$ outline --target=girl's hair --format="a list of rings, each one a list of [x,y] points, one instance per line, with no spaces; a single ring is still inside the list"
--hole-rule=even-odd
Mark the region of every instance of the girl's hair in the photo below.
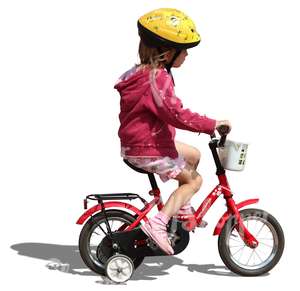
[[[154,69],[165,65],[166,61],[165,56],[166,52],[171,50],[170,48],[162,47],[157,48],[155,47],[150,47],[146,46],[142,40],[140,40],[138,54],[139,52],[140,64],[137,65],[150,65],[150,67]]]

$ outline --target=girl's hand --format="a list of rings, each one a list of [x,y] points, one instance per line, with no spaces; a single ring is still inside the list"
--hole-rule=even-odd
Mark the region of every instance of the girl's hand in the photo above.
[[[221,132],[219,131],[219,127],[223,125],[225,125],[229,127],[229,129],[228,133],[230,132],[232,127],[230,122],[227,120],[220,120],[222,121],[217,121],[216,124],[216,128],[215,128],[221,136]]]

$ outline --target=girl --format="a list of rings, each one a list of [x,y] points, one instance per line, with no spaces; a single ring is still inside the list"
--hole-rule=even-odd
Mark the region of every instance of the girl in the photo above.
[[[165,253],[170,255],[174,253],[166,232],[166,226],[170,218],[177,214],[190,216],[194,211],[189,202],[195,193],[199,191],[203,180],[197,170],[200,157],[200,151],[194,147],[175,140],[175,128],[197,132],[212,134],[221,125],[227,125],[231,128],[230,124],[227,120],[219,121],[192,112],[188,109],[184,109],[181,100],[175,96],[173,78],[171,72],[171,67],[180,68],[188,54],[187,49],[194,47],[200,43],[200,37],[192,20],[180,10],[162,8],[152,11],[139,18],[138,23],[138,28],[140,39],[139,51],[140,63],[122,75],[115,86],[121,96],[120,106],[121,110],[119,115],[120,125],[118,133],[121,143],[121,156],[132,164],[147,171],[158,174],[163,182],[173,178],[179,182],[179,187],[171,195],[162,210],[141,227],[144,232],[155,241]]]

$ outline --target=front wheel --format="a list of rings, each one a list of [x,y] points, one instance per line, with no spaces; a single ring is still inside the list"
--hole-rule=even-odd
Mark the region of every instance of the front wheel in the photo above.
[[[253,249],[247,246],[241,238],[236,229],[237,223],[236,219],[232,216],[226,223],[223,228],[219,237],[218,244],[219,253],[224,264],[234,273],[244,276],[258,276],[266,273],[272,269],[277,264],[281,257],[284,249],[285,240],[283,231],[277,220],[271,215],[265,211],[258,209],[244,209],[239,212],[246,227],[253,236],[257,239],[259,243],[258,247]]]

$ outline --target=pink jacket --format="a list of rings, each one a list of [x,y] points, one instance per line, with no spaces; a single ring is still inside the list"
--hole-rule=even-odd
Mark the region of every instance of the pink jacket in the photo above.
[[[209,134],[214,132],[216,120],[194,113],[189,109],[184,109],[181,101],[174,93],[174,85],[171,77],[165,69],[149,70],[151,69],[138,69],[134,67],[122,75],[114,87],[118,90],[121,96],[120,105],[121,111],[119,115],[120,125],[118,132],[121,144],[121,156],[168,156],[172,158],[177,158],[178,156],[174,141],[175,135],[175,128],[196,132],[203,132]]]

